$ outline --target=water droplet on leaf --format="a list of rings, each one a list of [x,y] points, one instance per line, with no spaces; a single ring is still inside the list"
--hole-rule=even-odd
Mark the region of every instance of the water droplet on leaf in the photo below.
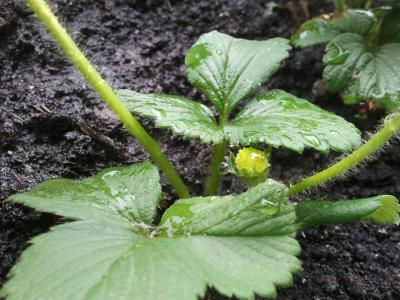
[[[260,203],[261,204],[257,206],[257,210],[264,214],[269,216],[273,216],[278,214],[280,210],[280,204],[276,202],[269,200],[266,199],[262,199]]]

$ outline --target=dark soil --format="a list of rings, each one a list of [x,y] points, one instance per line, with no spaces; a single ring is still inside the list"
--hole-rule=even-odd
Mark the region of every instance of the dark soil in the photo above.
[[[132,163],[148,158],[135,141],[122,129],[120,124],[85,83],[78,72],[68,63],[49,36],[21,1],[0,0],[0,200],[11,194],[27,190],[43,180],[56,177],[81,178],[94,174],[105,167]],[[114,88],[129,88],[142,92],[162,92],[185,95],[205,101],[186,81],[183,60],[185,52],[201,34],[215,29],[237,36],[251,39],[284,36],[288,37],[295,24],[290,13],[284,8],[285,0],[277,1],[278,7],[273,8],[274,1],[221,0],[217,1],[167,1],[57,0],[52,6],[83,49]],[[302,256],[304,271],[295,277],[295,287],[279,290],[279,299],[400,299],[400,227],[359,223],[354,225],[325,227],[299,234],[299,239],[304,249]],[[281,88],[311,100],[323,107],[343,116],[367,133],[377,125],[380,116],[372,115],[366,120],[355,118],[356,108],[342,106],[337,96],[313,97],[312,90],[314,84],[321,76],[321,47],[293,51],[284,68],[269,82],[268,87]],[[385,194],[400,196],[400,144],[396,142],[359,172],[300,198],[327,199],[343,199]],[[4,281],[7,273],[31,237],[46,231],[60,219],[48,214],[40,214],[24,207],[1,201],[0,206],[0,286]],[[171,137],[169,131],[154,129],[149,121],[142,120],[145,126],[159,141],[194,193],[200,193],[206,171],[204,162],[209,160],[210,148],[195,141],[186,141],[179,137]],[[337,157],[334,153],[326,157],[309,150],[302,156],[283,150],[274,151],[272,174],[274,178],[288,182],[322,168]],[[331,11],[332,7],[328,1],[309,1],[310,14],[314,15]],[[224,181],[223,193],[238,192],[243,188],[237,180],[227,177]],[[226,299],[211,290],[205,299]],[[165,190],[170,199],[176,199],[170,188],[165,184]]]

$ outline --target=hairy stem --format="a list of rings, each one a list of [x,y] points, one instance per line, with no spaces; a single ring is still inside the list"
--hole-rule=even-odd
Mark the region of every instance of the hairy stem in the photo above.
[[[397,133],[400,131],[400,113],[397,113],[388,118],[383,128],[376,133],[364,144],[345,158],[324,170],[299,182],[290,188],[290,195],[294,195],[311,188],[322,184],[341,175],[366,159],[381,148],[386,143]]]
[[[153,139],[133,116],[125,106],[118,98],[110,86],[95,69],[73,41],[66,31],[53,14],[44,0],[27,0],[28,3],[39,18],[64,51],[67,56],[75,65],[83,75],[85,79],[94,89],[107,104],[117,115],[128,130],[134,136],[150,155],[167,177],[169,181],[181,198],[186,198],[190,196],[187,188],[178,174],[170,162],[162,152],[159,144]]]

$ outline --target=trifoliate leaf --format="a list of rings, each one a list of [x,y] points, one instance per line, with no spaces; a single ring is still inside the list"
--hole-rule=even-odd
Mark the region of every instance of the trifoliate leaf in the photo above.
[[[235,38],[225,34],[214,31],[203,35],[188,52],[185,58],[185,63],[187,67],[187,73],[189,81],[209,98],[221,114],[228,113],[245,97],[255,90],[264,82],[279,68],[281,61],[287,57],[289,48],[288,40],[281,38],[275,38],[263,41],[258,41]]]
[[[161,232],[168,236],[179,235],[194,235],[203,234],[221,236],[249,236],[272,235],[281,235],[294,233],[295,229],[293,226],[295,218],[293,206],[288,201],[288,191],[285,185],[268,178],[264,183],[260,184],[237,196],[221,196],[199,197],[180,200],[169,208],[164,215],[161,221],[160,228]]]
[[[160,228],[151,227],[152,231],[135,233],[134,228],[127,228],[123,222],[110,222],[109,216],[98,218],[97,206],[86,205],[74,206],[74,198],[63,189],[59,190],[64,203],[60,214],[89,220],[75,222],[54,227],[51,232],[34,238],[11,272],[9,280],[0,291],[0,296],[12,300],[56,299],[60,300],[79,299],[162,300],[195,300],[204,295],[208,285],[228,297],[236,296],[241,299],[254,299],[254,294],[269,297],[276,296],[276,287],[292,285],[292,274],[299,271],[301,267],[297,256],[300,251],[299,245],[292,237],[296,228],[294,209],[287,199],[287,189],[283,184],[270,180],[238,196],[196,198],[181,200],[170,208]],[[77,195],[84,202],[95,201],[85,195],[84,190],[91,194],[93,186],[88,184],[111,177],[114,181],[112,185],[107,181],[107,190],[104,182],[98,183],[99,193],[105,193],[107,199],[127,194],[127,183],[134,184],[128,193],[135,196],[142,191],[144,198],[134,197],[131,204],[141,206],[146,198],[152,203],[152,191],[145,190],[135,183],[150,180],[146,174],[137,170],[147,168],[150,164],[140,164],[126,168],[108,170],[81,182],[85,184]],[[30,201],[27,192],[21,202],[45,211],[55,211],[56,206],[51,203],[60,201],[54,195],[50,201],[47,191],[42,194],[45,200],[38,207],[32,203],[41,201],[36,189],[35,200]],[[171,220],[175,222],[179,216],[187,227],[165,226]],[[114,219],[119,220],[118,214],[125,219],[125,211],[117,210]],[[133,177],[122,176],[111,172],[117,170],[126,175],[128,170]],[[75,210],[66,210],[67,203]],[[82,214],[77,213],[78,208],[82,208]],[[90,210],[94,215],[91,219]],[[70,185],[70,190],[76,186]],[[114,188],[114,194],[109,191]],[[151,205],[154,214],[155,207]]]
[[[152,300],[156,299],[169,300],[195,300],[204,295],[207,286],[211,286],[227,296],[235,295],[241,299],[254,299],[254,293],[273,298],[276,294],[275,286],[287,286],[292,284],[292,273],[298,272],[301,267],[295,255],[299,254],[300,248],[295,239],[285,236],[237,237],[219,237],[199,236],[168,238],[157,237],[151,238],[140,236],[126,229],[110,225],[99,224],[91,221],[79,221],[54,227],[52,231],[35,238],[31,241],[32,245],[23,253],[17,264],[11,271],[11,278],[3,287],[0,294],[10,300],[27,300],[46,299],[69,300],[91,299]]]
[[[174,133],[183,135],[190,138],[200,138],[203,142],[208,143],[212,142],[217,143],[221,142],[223,138],[223,134],[221,129],[216,123],[212,113],[209,108],[202,104],[182,97],[165,95],[166,94],[142,94],[128,90],[120,90],[118,94],[120,100],[124,102],[128,109],[134,113],[154,119],[157,127],[169,127]]]
[[[327,46],[327,52],[323,59],[326,66],[324,73],[324,78],[328,85],[328,89],[333,92],[339,92],[343,90],[343,98],[346,104],[352,104],[367,100],[373,100],[387,109],[392,110],[396,109],[400,103],[400,43],[392,43],[383,45],[370,49],[365,38],[357,34],[345,33],[332,40]]]
[[[363,35],[367,34],[375,22],[375,17],[373,13],[363,10],[346,10],[346,11],[333,16],[323,15],[308,21],[304,23],[296,33],[292,36],[292,44],[297,47],[305,47],[317,44],[330,42],[329,41],[340,34],[348,32]]]
[[[144,222],[148,224],[152,223],[156,207],[160,197],[161,189],[158,171],[152,164],[147,162],[125,167],[120,167],[107,169],[94,176],[81,181],[62,179],[49,180],[42,183],[30,191],[10,196],[8,200],[26,205],[41,211],[54,213],[58,215],[81,220],[93,220],[126,226],[130,226],[135,223]]]
[[[396,198],[392,196],[384,195],[363,199],[339,201],[313,200],[308,200],[300,202],[296,208],[296,214],[299,227],[303,229],[313,227],[320,225],[337,224],[349,223],[363,219],[369,219],[380,224],[398,224],[400,220],[399,214],[400,212],[400,207]]]
[[[274,147],[282,146],[301,153],[306,148],[312,148],[322,152],[327,152],[330,148],[339,151],[350,151],[361,143],[360,132],[354,125],[346,121],[342,118],[331,113],[327,112],[305,100],[280,90],[276,90],[258,96],[244,107],[231,124],[224,126],[224,131],[227,136],[230,143],[235,145],[240,144],[247,144],[260,142],[264,142]]]
[[[392,43],[400,43],[400,8],[397,8],[388,13],[383,19],[382,22],[379,33],[379,43],[381,44]]]
[[[274,147],[283,146],[301,153],[304,148],[312,148],[326,153],[331,148],[337,151],[349,151],[360,144],[361,140],[359,131],[351,124],[347,122],[342,118],[326,111],[304,100],[282,91],[277,90],[258,96],[254,100],[247,104],[240,114],[235,118],[231,124],[216,125],[210,110],[203,105],[180,97],[154,94],[145,95],[126,90],[122,90],[119,94],[121,100],[125,102],[128,108],[135,113],[153,118],[157,127],[169,127],[176,133],[192,138],[196,137],[207,143],[211,142],[216,144],[226,140],[233,145],[265,142]]]

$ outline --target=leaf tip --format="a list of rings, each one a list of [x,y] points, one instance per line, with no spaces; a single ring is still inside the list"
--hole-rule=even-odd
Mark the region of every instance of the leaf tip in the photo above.
[[[379,203],[379,208],[369,215],[365,217],[371,220],[376,223],[381,224],[391,224],[400,225],[400,205],[397,198],[391,195],[382,195],[377,200]]]

